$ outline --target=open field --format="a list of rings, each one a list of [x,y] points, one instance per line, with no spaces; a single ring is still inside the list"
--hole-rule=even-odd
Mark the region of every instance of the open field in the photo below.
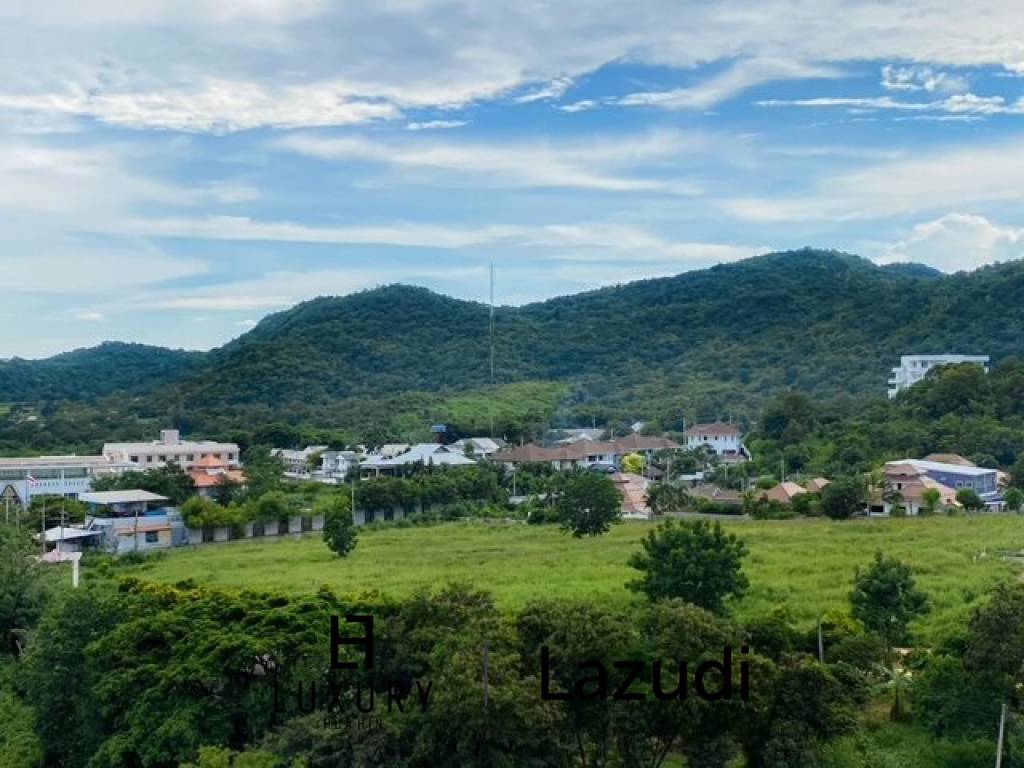
[[[551,526],[473,523],[449,523],[432,527],[362,530],[356,551],[345,560],[335,557],[317,536],[228,543],[175,552],[126,572],[167,583],[188,579],[210,586],[309,592],[325,584],[342,594],[374,590],[400,597],[422,587],[461,581],[493,592],[501,606],[514,609],[537,597],[552,596],[622,601],[639,599],[623,585],[634,575],[625,563],[650,525],[641,522],[616,526],[608,535],[591,540],[576,540]],[[989,516],[860,521],[837,523],[824,520],[772,521],[729,521],[725,526],[743,538],[750,551],[745,568],[751,583],[750,593],[736,606],[739,615],[755,615],[784,604],[799,621],[809,626],[820,611],[844,605],[855,567],[868,564],[877,548],[908,561],[915,569],[934,609],[917,627],[926,639],[936,639],[962,624],[993,584],[1014,577],[1017,569],[993,554],[996,550],[1024,550],[1024,516]]]

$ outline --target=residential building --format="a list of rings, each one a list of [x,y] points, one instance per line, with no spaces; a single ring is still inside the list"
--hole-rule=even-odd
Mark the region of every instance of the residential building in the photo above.
[[[320,473],[325,479],[344,480],[353,468],[358,467],[361,456],[356,451],[329,450],[322,452]]]
[[[762,497],[771,501],[776,501],[783,504],[790,504],[796,496],[802,495],[808,493],[808,490],[796,483],[791,481],[784,481],[771,488],[766,490],[762,493]]]
[[[905,462],[890,462],[883,467],[884,487],[875,491],[872,496],[869,511],[871,515],[889,516],[897,504],[903,507],[908,516],[917,516],[928,507],[924,497],[927,491],[933,490],[939,492],[938,507],[942,509],[960,506],[956,499],[955,490],[929,476],[926,470]]]
[[[899,461],[887,462],[886,468],[896,465],[903,465],[913,467],[920,470],[929,477],[955,491],[966,488],[975,490],[983,499],[999,494],[998,471],[994,469],[956,464],[950,464],[924,460],[904,459]]]
[[[166,507],[169,499],[163,496],[146,491],[133,489],[84,493],[80,495],[79,500],[88,506],[90,515],[94,517],[127,517],[144,516],[152,511]]]
[[[597,467],[619,468],[622,456],[633,453],[639,453],[649,460],[655,453],[666,450],[679,450],[679,444],[666,438],[644,436],[633,434],[615,441],[600,441],[583,438],[567,444],[557,444],[551,447],[543,447],[532,444],[504,449],[492,455],[491,459],[510,467],[521,463],[548,462],[557,470]]]
[[[475,459],[488,458],[495,453],[499,451],[505,446],[505,442],[499,438],[481,437],[472,437],[458,440],[448,445],[449,449],[456,450],[465,455]]]
[[[26,507],[32,497],[39,495],[57,495],[77,499],[80,494],[90,491],[94,480],[101,477],[139,468],[130,462],[115,460],[106,456],[78,456],[70,455],[15,458],[0,458],[0,508],[17,504]]]
[[[187,470],[197,462],[210,457],[224,462],[231,466],[238,466],[240,462],[240,454],[238,445],[233,443],[206,441],[190,441],[182,440],[177,429],[161,430],[159,440],[148,442],[122,442],[108,443],[103,446],[103,455],[117,461],[130,462],[145,470],[162,467],[168,464],[175,464]]]
[[[712,423],[698,424],[686,430],[684,434],[687,450],[696,450],[702,447],[710,448],[722,460],[728,462],[739,463],[749,459],[750,455],[743,443],[740,430],[737,426],[718,421]]]
[[[623,519],[650,519],[651,511],[647,502],[647,495],[651,482],[646,478],[637,474],[616,472],[610,476],[623,498],[621,512]]]
[[[188,472],[199,495],[208,498],[216,496],[219,488],[224,485],[244,486],[246,478],[242,471],[224,459],[217,458],[213,455],[208,455],[193,464]]]
[[[554,441],[556,445],[567,445],[582,440],[590,440],[597,441],[602,438],[606,430],[602,428],[568,428],[554,431],[559,437]]]
[[[831,481],[823,477],[817,477],[809,480],[805,483],[805,487],[809,493],[820,493],[824,491],[825,487],[831,483]]]
[[[900,359],[900,365],[892,369],[892,375],[889,381],[888,397],[893,398],[899,393],[909,388],[923,379],[929,371],[938,366],[965,363],[972,363],[981,365],[987,372],[990,360],[989,356],[953,354],[943,354],[939,355],[903,355]]]
[[[315,446],[308,446],[302,450],[282,449],[275,448],[271,450],[271,454],[281,459],[286,474],[292,476],[309,476],[320,464],[319,460],[316,467],[310,466],[310,460],[328,449],[327,445],[319,445]]]
[[[365,476],[396,475],[419,464],[425,466],[473,466],[477,462],[457,451],[451,450],[446,446],[434,443],[423,443],[410,446],[407,451],[392,456],[372,455],[363,460],[360,464],[361,473]]]

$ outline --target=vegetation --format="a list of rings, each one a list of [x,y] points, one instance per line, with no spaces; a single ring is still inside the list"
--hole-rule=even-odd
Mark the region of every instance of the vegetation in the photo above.
[[[618,491],[607,474],[588,471],[574,471],[555,476],[554,488],[557,495],[556,512],[562,528],[577,538],[588,536],[598,536],[607,532],[613,523],[619,520],[622,501]]]
[[[717,613],[723,612],[728,599],[741,597],[750,584],[742,571],[742,561],[748,550],[735,534],[726,534],[719,523],[712,525],[705,521],[683,522],[668,520],[650,533],[641,541],[642,551],[634,554],[628,562],[631,567],[641,572],[641,577],[629,584],[630,588],[643,593],[652,601],[677,598]]]
[[[103,439],[149,437],[166,424],[249,446],[290,435],[289,444],[370,442],[424,438],[431,423],[447,422],[461,433],[497,432],[513,440],[534,436],[548,426],[597,423],[621,433],[639,417],[654,431],[679,431],[683,424],[729,416],[742,425],[760,424],[754,451],[764,472],[776,473],[781,457],[791,473],[805,468],[828,475],[850,473],[889,454],[955,450],[969,456],[986,454],[1008,468],[1021,451],[1021,371],[983,379],[968,375],[950,391],[885,401],[886,370],[907,350],[982,349],[1004,366],[1019,354],[1024,318],[1016,307],[996,306],[988,297],[1024,293],[1024,264],[1013,262],[951,277],[894,270],[845,254],[806,250],[770,255],[669,278],[644,281],[496,312],[497,387],[491,387],[488,369],[488,307],[404,286],[391,286],[346,297],[317,299],[264,319],[256,328],[221,348],[192,358],[177,373],[152,364],[112,365],[51,376],[57,360],[0,363],[0,392],[15,391],[4,385],[3,374],[17,369],[17,395],[4,397],[16,406],[0,418],[0,451],[53,450],[96,451]],[[160,371],[144,395],[116,372]],[[785,390],[814,398],[814,407],[794,398],[760,414],[770,397]],[[72,353],[102,361],[110,350]],[[635,344],[637,327],[651,329],[643,344]],[[927,427],[928,420],[953,412],[953,418]],[[64,382],[59,388],[46,383],[47,376]],[[965,400],[962,389],[981,387]]]
[[[202,585],[303,594],[324,584],[345,594],[373,590],[400,598],[438,582],[457,581],[491,592],[500,608],[513,611],[542,596],[623,604],[638,599],[625,585],[639,574],[627,564],[651,529],[648,523],[627,522],[614,526],[604,536],[580,540],[560,535],[554,527],[474,521],[431,527],[404,526],[400,523],[379,523],[361,528],[358,549],[340,561],[315,537],[268,541],[246,540],[173,553],[135,567],[139,576],[170,584],[190,579]],[[724,531],[740,536],[749,551],[742,566],[751,586],[733,608],[739,617],[764,616],[783,604],[799,627],[810,629],[829,610],[847,611],[855,570],[871,562],[878,548],[913,568],[918,587],[928,595],[932,610],[910,624],[917,640],[933,644],[963,625],[993,587],[1015,575],[1014,566],[994,553],[1024,550],[1024,522],[1017,515],[854,521],[838,524],[826,520],[721,522]]]
[[[357,541],[358,534],[354,524],[350,503],[342,495],[320,499],[313,510],[324,517],[323,537],[329,549],[340,557],[346,557],[354,548]]]
[[[928,608],[927,596],[917,588],[911,568],[900,560],[886,557],[879,551],[870,567],[856,572],[853,590],[850,595],[851,613],[863,626],[883,639],[888,647],[908,643],[910,639],[908,628],[911,621],[927,612]]]

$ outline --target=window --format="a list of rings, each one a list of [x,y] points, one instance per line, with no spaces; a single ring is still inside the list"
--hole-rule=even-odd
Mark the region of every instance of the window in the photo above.
[[[130,456],[130,461],[134,463],[138,463],[139,461],[139,457],[137,456]]]
[[[149,544],[154,544],[159,542],[159,536],[158,532],[154,531],[146,531],[145,534],[145,542]]]
[[[301,517],[301,528],[302,532],[309,532],[313,530],[313,522],[312,517],[306,516]]]
[[[186,456],[186,460],[189,462],[195,461],[194,460],[194,454],[189,454]]]

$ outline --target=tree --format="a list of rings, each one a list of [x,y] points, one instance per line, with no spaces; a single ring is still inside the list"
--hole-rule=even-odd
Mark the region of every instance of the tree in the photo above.
[[[649,533],[641,543],[642,551],[634,553],[627,564],[641,572],[640,578],[628,584],[629,588],[644,593],[652,601],[677,598],[714,612],[723,612],[727,598],[741,596],[750,584],[742,571],[742,561],[747,551],[744,543],[733,534],[726,534],[717,522],[713,525],[703,520],[688,522],[668,520]]]
[[[642,474],[646,463],[643,455],[636,453],[632,453],[623,457],[621,461],[622,471],[635,474]]]
[[[144,490],[167,497],[171,506],[179,506],[196,493],[192,479],[186,471],[176,464],[169,463],[161,467],[142,471],[125,472],[96,479],[93,483],[93,489],[97,491],[120,490]]]
[[[1005,496],[1006,507],[1011,511],[1019,513],[1024,505],[1024,492],[1019,488],[1014,487],[1007,489]]]
[[[978,493],[972,488],[962,488],[956,492],[956,499],[966,511],[977,511],[983,509],[985,505]]]
[[[651,484],[647,493],[647,504],[654,516],[660,516],[681,511],[688,507],[691,501],[690,496],[684,487],[665,482]]]
[[[848,477],[838,478],[825,487],[822,493],[821,505],[822,511],[826,516],[834,520],[846,520],[863,509],[866,498],[866,488],[862,479],[855,476]]]
[[[329,548],[341,557],[347,556],[354,548],[357,542],[358,532],[354,524],[350,503],[347,497],[339,494],[318,499],[314,505],[314,512],[324,516],[323,538]]]
[[[559,494],[556,507],[562,528],[577,537],[601,535],[608,531],[612,523],[619,519],[622,502],[620,495],[614,484],[607,474],[585,471],[568,473],[559,479]]]
[[[932,488],[927,488],[922,492],[921,497],[924,504],[920,511],[922,515],[929,516],[934,516],[938,511],[941,501],[941,493],[938,489]]]
[[[43,586],[40,571],[33,556],[37,553],[32,544],[28,533],[10,526],[0,525],[0,659],[4,653],[18,654],[27,631],[36,621],[42,609],[44,598]]]
[[[887,558],[879,551],[870,567],[864,570],[856,569],[854,581],[854,587],[850,594],[851,614],[869,630],[882,637],[888,648],[909,641],[908,626],[911,620],[926,613],[929,609],[927,596],[917,588],[911,567],[896,558]]]

